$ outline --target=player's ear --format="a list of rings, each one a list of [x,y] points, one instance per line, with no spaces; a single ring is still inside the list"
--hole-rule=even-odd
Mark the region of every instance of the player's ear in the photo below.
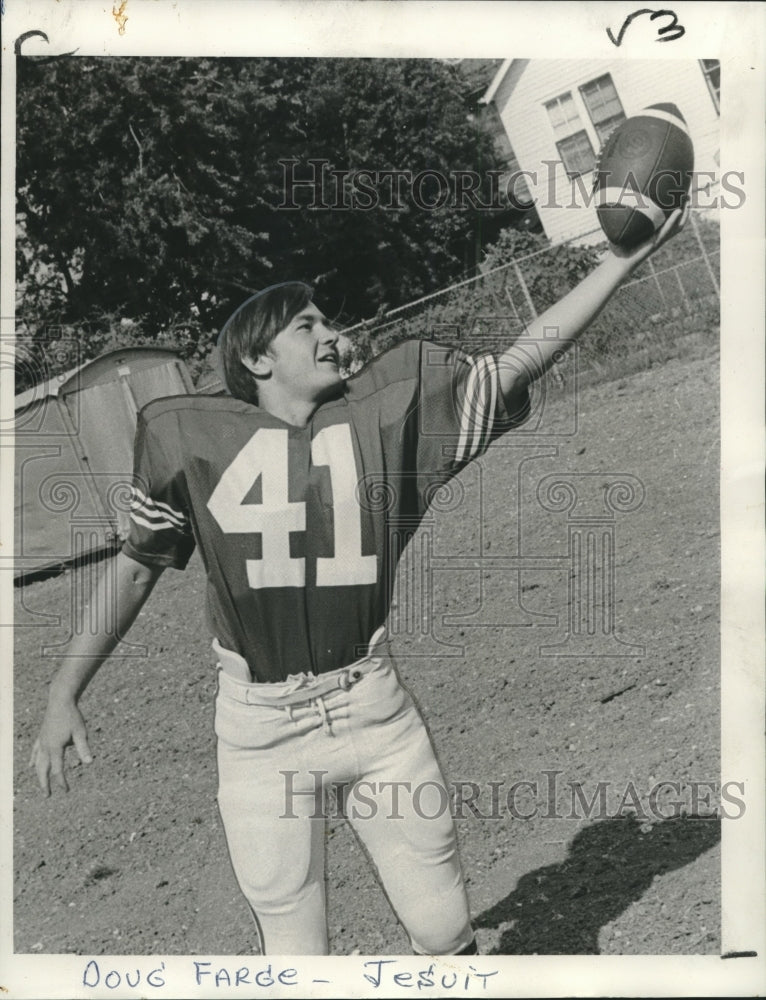
[[[253,374],[258,378],[268,378],[272,370],[273,359],[267,354],[263,354],[254,359],[246,356],[242,356],[242,364]]]

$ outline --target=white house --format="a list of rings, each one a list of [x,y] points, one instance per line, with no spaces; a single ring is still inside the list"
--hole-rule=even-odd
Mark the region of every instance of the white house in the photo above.
[[[506,59],[480,102],[496,110],[532,196],[545,233],[554,243],[581,237],[584,243],[602,238],[590,195],[597,156],[607,135],[620,121],[655,103],[674,103],[685,117],[695,148],[695,188],[699,188],[697,202],[703,207],[714,203],[718,192],[719,126],[719,65],[717,60],[546,60]],[[516,194],[523,200],[525,190],[520,182]]]

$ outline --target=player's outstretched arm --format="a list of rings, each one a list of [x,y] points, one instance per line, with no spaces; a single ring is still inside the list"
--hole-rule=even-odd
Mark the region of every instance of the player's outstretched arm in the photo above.
[[[515,343],[499,359],[500,388],[512,413],[516,397],[525,395],[527,387],[550,368],[556,355],[568,347],[586,330],[622,283],[635,268],[682,228],[688,215],[688,209],[676,210],[651,240],[629,252],[612,246],[604,261],[570,292],[526,327]],[[545,330],[557,330],[557,337],[545,336]]]
[[[39,782],[46,795],[50,794],[52,783],[68,791],[64,768],[65,748],[72,743],[82,763],[90,763],[92,759],[88,744],[85,722],[77,703],[89,682],[134,621],[162,572],[162,567],[148,567],[121,553],[116,556],[115,566],[107,566],[102,572],[90,596],[90,604],[102,608],[108,604],[113,608],[116,627],[78,635],[69,647],[66,658],[51,682],[47,707],[39,734],[33,746],[31,764],[36,770]],[[103,621],[104,615],[95,616]]]

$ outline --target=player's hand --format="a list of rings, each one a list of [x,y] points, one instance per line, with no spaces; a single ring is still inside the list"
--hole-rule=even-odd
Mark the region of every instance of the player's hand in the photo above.
[[[620,259],[632,270],[678,233],[685,226],[690,210],[690,202],[688,199],[683,207],[675,210],[649,240],[637,247],[629,250],[611,244],[611,252]]]
[[[39,783],[45,795],[50,795],[52,783],[66,791],[70,790],[64,772],[65,747],[74,745],[81,762],[87,764],[92,762],[92,756],[88,745],[85,721],[76,704],[72,700],[63,703],[49,704],[38,736],[33,747],[30,764],[36,771]]]

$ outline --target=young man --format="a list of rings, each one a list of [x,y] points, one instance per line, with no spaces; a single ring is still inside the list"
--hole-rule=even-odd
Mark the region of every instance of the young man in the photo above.
[[[147,405],[138,420],[132,529],[115,567],[118,634],[124,636],[165,567],[183,568],[198,545],[208,578],[208,613],[220,670],[215,725],[218,741],[219,803],[234,870],[256,919],[262,951],[273,954],[327,954],[320,787],[341,783],[350,792],[363,781],[368,811],[348,811],[349,820],[371,856],[393,907],[419,953],[447,955],[476,952],[450,812],[437,806],[446,789],[423,722],[390,661],[384,630],[399,555],[437,487],[526,416],[529,384],[549,368],[557,351],[580,335],[633,268],[681,227],[677,212],[651,242],[625,257],[612,252],[580,285],[538,319],[501,357],[470,359],[459,351],[421,341],[403,342],[377,358],[346,382],[339,373],[338,338],[301,283],[272,286],[245,302],[225,325],[219,344],[229,396],[164,398]],[[51,683],[48,707],[31,759],[46,794],[52,780],[65,789],[64,750],[72,742],[83,763],[92,760],[77,699],[117,642],[114,635],[81,636]],[[390,818],[390,790],[395,782],[433,790],[436,804],[399,797],[397,819]],[[541,336],[545,326],[560,331],[555,340]]]

